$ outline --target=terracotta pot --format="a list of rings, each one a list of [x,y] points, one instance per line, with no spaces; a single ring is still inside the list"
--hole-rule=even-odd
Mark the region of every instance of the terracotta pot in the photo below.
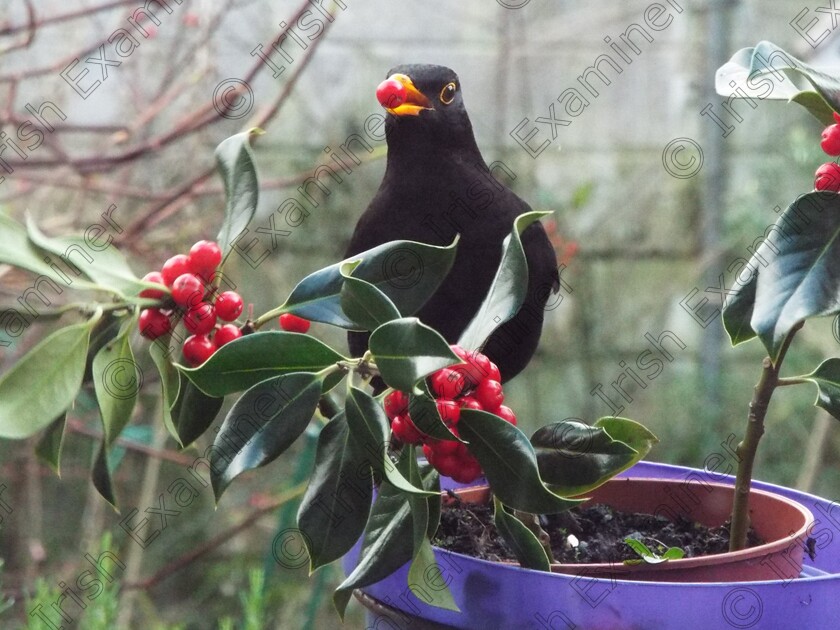
[[[669,561],[663,563],[626,565],[621,563],[551,564],[552,572],[579,575],[611,575],[618,579],[666,582],[744,582],[795,578],[801,573],[807,533],[814,523],[813,515],[806,507],[782,496],[753,488],[750,497],[750,515],[753,529],[767,543],[744,550]],[[622,478],[612,480],[586,495],[590,499],[586,504],[606,504],[620,511],[662,515],[672,520],[681,516],[710,527],[720,526],[729,519],[733,495],[733,486],[694,480],[668,480],[652,478]],[[455,490],[463,501],[485,504],[489,499],[489,489],[484,486]],[[445,502],[453,499],[445,497]]]

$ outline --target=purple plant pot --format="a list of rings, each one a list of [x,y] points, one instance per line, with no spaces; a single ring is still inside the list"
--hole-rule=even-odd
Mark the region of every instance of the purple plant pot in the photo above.
[[[815,560],[807,557],[799,579],[735,583],[731,582],[693,583],[647,582],[614,579],[608,575],[568,575],[540,572],[482,560],[434,548],[442,576],[431,576],[420,588],[439,587],[441,577],[448,585],[461,612],[455,612],[430,606],[411,592],[407,584],[408,564],[381,582],[362,589],[367,595],[388,606],[396,616],[370,618],[368,628],[424,627],[422,620],[455,628],[556,629],[660,629],[699,630],[735,628],[786,629],[800,628],[817,629],[837,628],[840,617],[840,503],[767,483],[755,481],[753,486],[796,500],[811,510],[816,520],[809,536],[814,539]],[[734,483],[734,477],[680,466],[641,462],[618,477],[644,477],[680,480],[698,476],[719,483]],[[344,560],[345,570],[354,567],[359,553],[358,545]],[[443,481],[442,487],[456,487]]]

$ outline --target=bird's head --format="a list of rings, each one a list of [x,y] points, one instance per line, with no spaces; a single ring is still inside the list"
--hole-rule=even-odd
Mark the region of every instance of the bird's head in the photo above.
[[[475,145],[471,124],[464,105],[459,78],[453,70],[443,66],[419,64],[394,66],[388,73],[388,78],[379,85],[376,92],[379,102],[387,110],[386,129],[389,146],[398,143],[411,143],[415,149],[424,144],[451,149]]]

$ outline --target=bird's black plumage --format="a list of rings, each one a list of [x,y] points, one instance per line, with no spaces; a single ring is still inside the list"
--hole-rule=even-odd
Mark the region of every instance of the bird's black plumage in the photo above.
[[[417,314],[421,321],[437,330],[451,343],[455,343],[484,300],[501,259],[503,239],[510,233],[515,217],[532,209],[525,202],[493,177],[478,148],[462,98],[460,81],[455,73],[447,67],[429,65],[403,65],[392,69],[388,75],[405,75],[430,102],[431,109],[424,109],[416,115],[402,115],[389,110],[386,121],[388,153],[386,171],[379,190],[358,222],[346,253],[348,257],[386,242],[399,239],[413,240],[436,245],[449,245],[457,233],[461,234],[453,267],[441,286]],[[516,316],[494,332],[483,351],[498,365],[504,380],[512,378],[526,366],[535,352],[541,332],[545,305],[550,295],[560,286],[555,253],[541,224],[536,222],[523,232],[522,240],[528,263],[529,279],[526,301]],[[368,334],[351,332],[348,336],[351,353],[359,357],[367,348]],[[456,84],[455,96],[448,105],[443,102],[441,91],[450,83]]]

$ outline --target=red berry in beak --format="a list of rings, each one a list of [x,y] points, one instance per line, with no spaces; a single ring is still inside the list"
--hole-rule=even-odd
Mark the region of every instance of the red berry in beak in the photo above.
[[[378,85],[376,95],[379,102],[383,107],[391,109],[395,108],[403,104],[407,98],[407,91],[404,85],[395,79],[387,79]]]

